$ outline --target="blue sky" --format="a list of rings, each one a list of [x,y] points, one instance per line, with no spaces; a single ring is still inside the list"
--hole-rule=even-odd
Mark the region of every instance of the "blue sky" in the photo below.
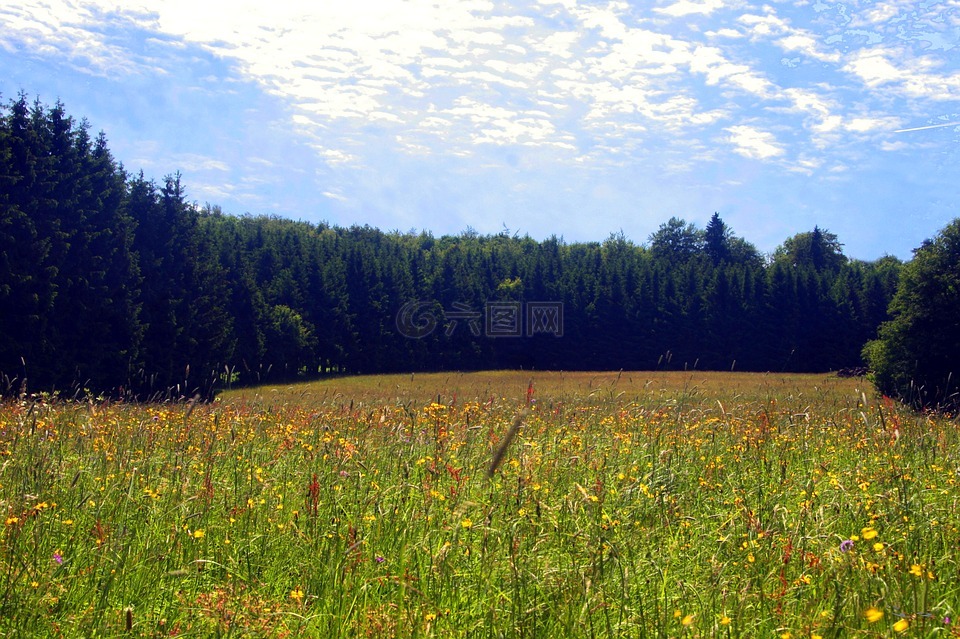
[[[714,211],[762,251],[771,251],[789,236],[820,226],[837,234],[849,257],[872,260],[888,253],[903,258],[960,213],[960,0],[866,2],[707,0],[503,0],[205,1],[7,0],[0,8],[0,92],[6,102],[22,90],[50,105],[60,98],[71,114],[106,132],[113,153],[129,169],[156,179],[180,170],[191,200],[221,205],[228,213],[268,214],[340,225],[369,224],[385,230],[498,233],[505,228],[540,239],[556,234],[569,241],[599,241],[618,231],[640,244],[672,215],[704,226]]]

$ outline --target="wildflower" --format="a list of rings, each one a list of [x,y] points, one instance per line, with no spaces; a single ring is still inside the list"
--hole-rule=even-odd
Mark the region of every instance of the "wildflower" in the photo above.
[[[198,529],[193,532],[191,536],[195,539],[198,539],[196,540],[202,539],[205,535],[205,531],[201,529]]]
[[[918,564],[912,564],[911,568],[909,571],[909,573],[917,577],[923,577],[923,567]]]
[[[681,621],[681,625],[687,627],[685,626],[690,626],[693,622],[694,618],[694,614],[689,614],[685,616],[684,616],[682,620]]]
[[[852,539],[848,539],[841,542],[840,547],[841,552],[847,552],[853,549],[854,545],[854,541]]]
[[[377,556],[376,555],[375,560],[378,564],[381,563],[385,562],[385,558],[382,556]]]
[[[301,588],[298,587],[290,592],[290,598],[298,602],[298,603],[302,602],[304,597],[304,593]]]
[[[726,615],[723,615],[720,620],[719,624],[726,626],[726,625],[730,625],[731,621],[732,621],[730,617]]]
[[[879,552],[883,551],[884,547],[884,545],[882,542],[878,542],[873,545],[873,549],[875,552]]]
[[[876,608],[872,607],[864,612],[864,615],[868,622],[874,623],[882,619],[884,615],[884,613]]]
[[[62,555],[58,552],[55,552],[52,557],[55,562],[59,565],[63,563],[63,559]]]
[[[473,524],[472,520],[468,518],[464,518],[461,522],[461,526],[466,529],[472,528]]]
[[[18,517],[14,516],[10,516],[5,521],[6,525],[13,525],[19,522],[20,521]]]
[[[868,540],[872,539],[876,537],[878,533],[875,528],[863,528],[861,532],[862,536],[864,540]]]
[[[908,621],[906,619],[902,619],[898,621],[893,625],[893,630],[899,633],[905,632],[908,629],[909,625]]]

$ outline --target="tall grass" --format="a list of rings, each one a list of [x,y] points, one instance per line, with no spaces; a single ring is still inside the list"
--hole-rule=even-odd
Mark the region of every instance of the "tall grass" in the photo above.
[[[860,381],[814,376],[684,373],[538,374],[498,373],[347,378],[311,385],[229,393],[211,405],[92,405],[31,398],[3,405],[0,415],[0,633],[5,636],[630,637],[787,637],[950,636],[960,596],[957,423],[946,417],[911,413],[874,395]]]

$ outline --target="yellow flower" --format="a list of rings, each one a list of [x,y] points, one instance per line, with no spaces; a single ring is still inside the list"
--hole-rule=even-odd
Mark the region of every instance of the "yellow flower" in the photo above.
[[[780,639],[792,639],[792,633],[788,632],[785,632],[780,635]]]
[[[878,533],[875,528],[863,528],[861,532],[862,536],[864,540],[868,540],[872,539],[876,537]]]
[[[694,618],[694,614],[687,614],[681,621],[681,625],[686,626],[690,626],[693,622]]]
[[[472,528],[473,524],[472,520],[468,518],[464,518],[461,522],[461,526],[466,529]]]
[[[195,530],[192,534],[192,538],[193,537],[198,540],[203,538],[205,535],[205,531],[203,530],[197,529],[199,530]]]
[[[428,622],[433,621],[436,619],[437,615],[434,613],[429,613],[425,614],[425,620]]]
[[[725,626],[730,624],[732,620],[729,616],[725,615],[723,615],[720,620],[720,624]]]
[[[900,633],[904,632],[908,629],[909,625],[908,621],[906,619],[902,619],[893,624],[893,628],[896,632]]]
[[[873,623],[877,622],[883,618],[884,614],[883,612],[873,607],[871,607],[863,613],[868,622]]]
[[[881,542],[876,542],[873,546],[873,550],[876,552],[882,552],[884,548],[884,544]]]
[[[918,564],[912,564],[911,568],[909,571],[909,573],[917,577],[923,577],[923,567]]]
[[[298,603],[302,601],[304,596],[304,593],[301,588],[298,587],[290,592],[290,598],[298,602]]]
[[[14,516],[11,516],[6,519],[5,523],[9,526],[17,523],[20,521],[18,517]]]

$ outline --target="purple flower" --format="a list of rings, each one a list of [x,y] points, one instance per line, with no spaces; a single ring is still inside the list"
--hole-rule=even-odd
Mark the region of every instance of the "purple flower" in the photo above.
[[[54,553],[53,555],[53,559],[57,564],[61,564],[63,563],[63,559],[62,555],[58,553]]]
[[[848,539],[841,542],[840,547],[841,552],[847,552],[854,547],[854,540]]]
[[[377,563],[383,563],[385,560],[385,558],[381,556],[377,556],[376,555],[375,560]]]
[[[948,625],[951,623],[951,619],[949,616],[945,616],[943,620],[944,625]]]

